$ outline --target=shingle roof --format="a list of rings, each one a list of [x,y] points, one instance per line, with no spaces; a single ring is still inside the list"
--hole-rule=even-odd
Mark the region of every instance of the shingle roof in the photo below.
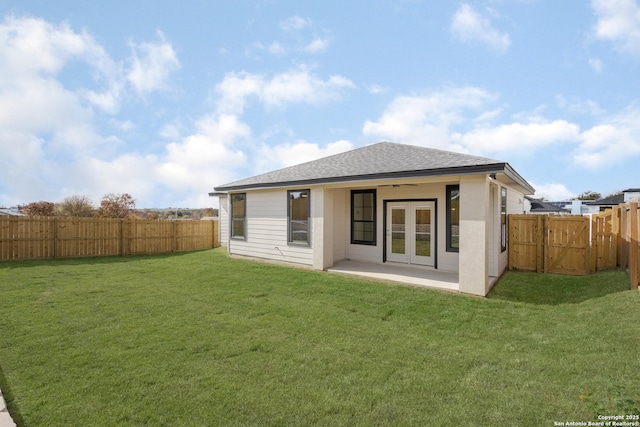
[[[531,213],[558,213],[563,212],[568,213],[570,211],[559,206],[553,202],[548,202],[538,199],[532,197],[524,196],[529,200],[531,204]]]
[[[625,194],[622,193],[614,195],[608,197],[593,201],[586,202],[585,204],[590,205],[617,205],[623,203],[624,203],[624,195]]]
[[[215,187],[215,191],[224,191],[287,185],[300,185],[370,179],[396,178],[453,174],[478,173],[505,173],[521,185],[533,192],[533,188],[512,169],[507,163],[487,158],[422,147],[386,142],[382,142],[323,158]]]

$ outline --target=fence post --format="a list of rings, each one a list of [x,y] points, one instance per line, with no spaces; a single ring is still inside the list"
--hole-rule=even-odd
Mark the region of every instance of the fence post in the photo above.
[[[618,255],[620,247],[620,210],[620,206],[615,206],[612,208],[611,221],[612,245],[612,249],[614,253],[612,261],[612,267],[615,268],[618,264]]]
[[[545,273],[549,273],[549,235],[550,219],[548,215],[544,215],[542,219],[542,243],[543,263],[543,267],[542,271]]]
[[[590,254],[590,266],[589,273],[594,273],[597,269],[597,260],[599,252],[599,243],[603,239],[601,239],[599,234],[601,221],[602,218],[598,215],[595,214],[591,216],[591,242],[589,254]]]
[[[630,244],[629,253],[629,265],[631,285],[631,289],[638,290],[639,274],[638,248],[639,232],[640,232],[638,224],[638,203],[629,203],[629,216],[630,224],[629,231],[630,236],[629,240]]]
[[[177,250],[177,221],[175,220],[173,221],[172,222],[172,235],[173,233],[172,240],[172,252],[176,252]]]
[[[543,222],[542,215],[537,215],[536,218],[536,272],[540,273],[544,270],[543,251],[543,241],[542,243],[543,235]]]
[[[55,216],[54,218],[53,225],[54,229],[53,240],[53,255],[52,253],[54,260],[57,256],[58,234],[58,220]]]
[[[125,229],[124,231],[125,224],[125,220],[121,218],[119,221],[120,225],[120,252],[121,256],[122,256],[126,255],[125,250]]]

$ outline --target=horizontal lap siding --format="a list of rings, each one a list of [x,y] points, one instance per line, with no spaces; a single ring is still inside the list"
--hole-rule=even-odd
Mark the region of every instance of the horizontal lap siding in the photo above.
[[[230,239],[230,250],[231,254],[311,265],[313,260],[311,247],[290,245],[287,244],[287,194],[286,190],[273,191],[247,192],[246,240]]]

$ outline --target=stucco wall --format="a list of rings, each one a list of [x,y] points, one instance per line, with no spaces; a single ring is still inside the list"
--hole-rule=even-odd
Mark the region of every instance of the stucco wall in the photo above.
[[[219,196],[219,214],[220,226],[219,235],[221,246],[227,246],[228,244],[229,230],[228,226],[229,222],[228,201],[228,197],[224,196]]]

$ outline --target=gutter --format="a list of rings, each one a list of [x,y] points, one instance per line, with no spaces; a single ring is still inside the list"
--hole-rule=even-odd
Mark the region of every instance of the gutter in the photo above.
[[[297,180],[230,185],[224,185],[214,188],[215,192],[209,193],[210,196],[217,195],[221,192],[234,191],[248,189],[261,189],[291,186],[298,186],[336,183],[354,181],[422,177],[454,175],[486,174],[497,173],[504,173],[524,188],[528,190],[533,194],[534,190],[508,163],[495,163],[495,164],[454,167],[434,169],[391,172],[372,174],[329,177],[313,178]]]

